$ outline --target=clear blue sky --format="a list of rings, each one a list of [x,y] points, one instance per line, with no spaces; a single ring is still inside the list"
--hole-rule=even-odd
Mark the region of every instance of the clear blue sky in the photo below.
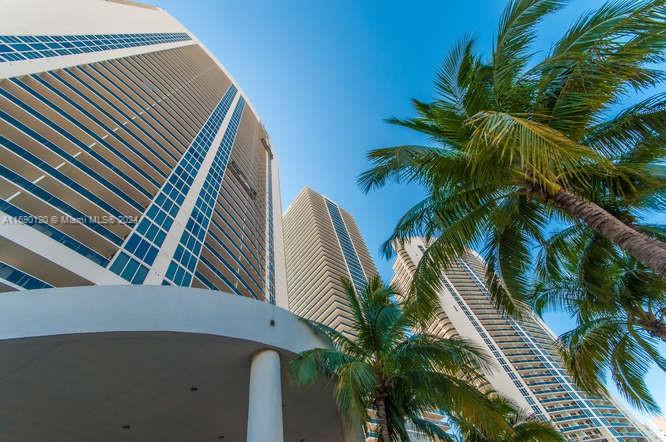
[[[155,0],[158,4],[186,26],[213,52],[240,84],[265,124],[280,163],[281,186],[284,210],[301,188],[307,185],[335,200],[354,215],[384,278],[388,280],[392,275],[391,264],[380,256],[378,250],[403,212],[421,196],[419,189],[394,185],[364,196],[356,184],[357,174],[368,167],[364,156],[369,149],[388,145],[422,143],[424,139],[406,130],[385,124],[383,118],[412,115],[409,98],[430,99],[433,95],[433,78],[445,53],[458,38],[469,33],[477,38],[478,47],[488,54],[505,0],[418,1],[376,0],[297,1],[277,0]],[[546,20],[541,27],[537,46],[544,51],[576,16],[601,4],[600,0],[575,0],[564,10]],[[666,412],[666,375],[653,369],[648,380],[654,395]],[[564,314],[551,314],[545,318],[557,334],[568,330],[572,321]]]

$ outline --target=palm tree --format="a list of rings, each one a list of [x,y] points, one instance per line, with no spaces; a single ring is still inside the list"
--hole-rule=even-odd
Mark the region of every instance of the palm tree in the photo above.
[[[557,442],[564,441],[563,437],[550,423],[535,419],[524,413],[518,406],[507,399],[496,395],[491,398],[493,405],[504,417],[511,427],[511,433],[506,433],[500,434],[491,439],[478,431],[475,427],[471,426],[463,419],[458,419],[455,415],[452,420],[456,427],[461,437],[461,442],[487,442],[491,440],[495,442]]]
[[[392,287],[384,285],[378,277],[370,280],[363,292],[357,294],[349,281],[345,282],[346,294],[353,316],[351,327],[353,338],[316,322],[311,325],[331,339],[333,348],[319,348],[303,352],[290,364],[296,384],[307,385],[321,377],[334,379],[335,394],[340,413],[352,422],[358,424],[368,421],[368,408],[375,408],[383,441],[407,440],[406,425],[410,425],[436,440],[451,440],[450,436],[439,427],[422,418],[423,413],[432,410],[454,413],[484,434],[492,435],[498,431],[513,431],[487,397],[472,384],[488,366],[488,360],[477,347],[462,339],[446,339],[426,333],[416,332],[419,321],[415,310],[410,303],[401,305],[391,300],[398,295]]]
[[[659,355],[657,344],[659,340],[666,343],[666,280],[619,251],[606,240],[584,225],[573,225],[550,237],[538,258],[539,277],[529,301],[539,314],[548,309],[565,309],[577,319],[577,326],[560,337],[560,352],[572,376],[578,385],[592,393],[605,393],[605,378],[609,375],[620,393],[636,407],[644,411],[658,413],[659,408],[644,383],[644,377],[653,363],[666,372],[666,359]],[[665,235],[657,230],[656,234]]]
[[[541,19],[567,3],[559,0],[511,0],[504,11],[492,55],[488,61],[475,54],[473,39],[463,39],[446,57],[436,80],[437,98],[431,104],[413,100],[418,117],[389,121],[430,136],[436,146],[397,146],[373,150],[368,155],[374,166],[358,179],[366,192],[391,180],[419,183],[427,189],[427,197],[404,215],[383,250],[390,255],[390,242],[416,236],[437,237],[419,264],[416,281],[422,283],[420,295],[433,298],[443,268],[478,243],[485,241],[482,252],[489,269],[485,279],[498,304],[510,312],[519,312],[524,306],[519,302],[530,290],[532,263],[531,244],[542,244],[551,221],[582,223],[657,274],[666,275],[666,244],[641,226],[638,212],[612,214],[611,207],[620,200],[625,207],[665,209],[666,168],[662,162],[666,151],[666,93],[657,94],[609,118],[609,109],[632,91],[644,91],[662,83],[664,76],[652,63],[662,61],[666,38],[666,0],[628,0],[611,2],[577,20],[543,59],[534,60],[530,47]]]

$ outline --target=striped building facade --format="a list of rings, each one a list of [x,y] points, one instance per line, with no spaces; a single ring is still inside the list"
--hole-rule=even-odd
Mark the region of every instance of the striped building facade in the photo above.
[[[295,314],[321,323],[344,332],[348,332],[351,321],[351,314],[342,283],[342,278],[351,280],[357,291],[362,290],[368,279],[378,273],[353,217],[333,201],[309,188],[304,188],[287,209],[283,217],[285,255],[289,304],[289,309]]]
[[[342,283],[343,278],[349,280],[357,292],[362,291],[370,278],[379,274],[353,217],[335,202],[311,189],[306,187],[298,195],[284,214],[284,240],[287,270],[287,278],[290,310],[295,314],[326,325],[352,337],[350,330],[352,314]],[[371,442],[379,441],[378,422],[375,409],[368,409],[370,419],[365,428],[366,441]],[[428,420],[444,429],[449,429],[443,415],[434,410],[422,415]],[[426,436],[413,428],[408,426],[409,441],[418,442],[429,440]]]
[[[502,314],[494,307],[484,283],[485,264],[476,253],[471,252],[443,274],[443,289],[440,295],[441,310],[432,325],[432,331],[444,337],[459,336],[470,340],[485,350],[494,360],[495,369],[486,377],[492,388],[512,400],[533,417],[551,421],[568,440],[583,441],[642,441],[646,440],[633,416],[616,404],[612,397],[593,397],[580,390],[565,370],[555,346],[556,337],[542,321],[533,315],[519,321]],[[414,238],[402,246],[396,247],[397,256],[393,267],[394,273],[393,283],[403,291],[408,290],[418,264],[429,244],[422,238]]]
[[[286,293],[281,249],[281,221],[277,164],[266,132],[251,104],[226,70],[191,33],[161,9],[128,1],[78,0],[29,0],[9,2],[3,13],[16,19],[2,24],[0,48],[0,291],[69,286],[139,284],[187,286],[213,289],[275,303]]]

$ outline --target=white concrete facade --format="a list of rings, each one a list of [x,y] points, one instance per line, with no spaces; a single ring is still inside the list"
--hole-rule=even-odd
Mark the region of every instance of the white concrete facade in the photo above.
[[[307,389],[293,385],[287,365],[300,351],[328,345],[303,321],[272,304],[251,300],[267,294],[266,271],[273,266],[276,305],[287,306],[278,163],[271,150],[260,142],[268,137],[257,113],[235,80],[201,42],[164,10],[128,0],[0,0],[0,103],[3,111],[0,162],[8,172],[0,177],[0,290],[0,341],[0,440],[33,441],[115,441],[212,440],[251,441],[314,440],[325,442],[358,440],[341,424],[330,385],[319,384]],[[178,246],[193,248],[183,234],[192,218],[205,230],[187,231],[202,242],[189,284],[218,290],[162,286]],[[229,86],[237,90],[218,128],[206,134],[209,144],[196,139]],[[43,213],[84,215],[69,224],[38,226],[17,222],[22,213],[39,217]],[[85,220],[98,212],[139,221],[100,223]],[[153,255],[140,254],[129,243],[138,239]],[[149,217],[154,224],[141,231],[139,222]],[[145,273],[122,272],[137,263]],[[233,124],[235,137],[220,144]],[[268,230],[272,231],[272,256],[268,252]],[[242,99],[243,112],[231,117]],[[159,191],[166,189],[182,191],[179,195]],[[34,286],[55,288],[20,291]]]
[[[449,290],[444,289],[440,291],[439,296],[440,304],[451,323],[459,335],[469,340],[482,349],[487,354],[492,354],[491,349],[464,313],[457,305],[457,303],[452,294]],[[511,380],[507,372],[502,369],[498,364],[495,363],[491,371],[486,377],[494,389],[512,400],[525,411],[530,412],[530,408],[523,394],[519,391]],[[427,247],[426,243],[419,238],[413,240],[404,244],[403,250],[411,257],[414,263],[418,263],[423,255],[423,251],[419,247]],[[512,369],[513,375],[517,375],[516,371]]]
[[[91,34],[165,32],[189,32],[179,22],[159,8],[153,7],[139,7],[112,1],[65,0],[58,1],[39,0],[0,0],[0,35],[34,35]],[[0,63],[0,79],[72,66],[103,60],[193,44],[196,40],[182,42],[170,43],[145,47],[123,48],[83,54],[75,54],[15,62]]]
[[[82,256],[44,234],[28,226],[15,221],[12,216],[0,211],[0,237],[12,238],[13,241],[53,262],[57,262],[74,273],[85,275],[85,278],[95,284],[104,285],[123,285],[129,283],[109,270]]]
[[[493,370],[485,376],[492,388],[519,405],[529,415],[551,421],[567,440],[613,441],[645,441],[645,436],[629,411],[617,407],[612,397],[589,395],[576,386],[564,367],[556,348],[556,337],[541,320],[528,314],[520,319],[513,318],[499,311],[495,306],[485,286],[484,277],[485,265],[483,260],[475,251],[471,251],[442,272],[442,288],[439,294],[441,313],[433,320],[432,328],[438,330],[447,336],[456,335],[471,341],[492,357],[494,364]],[[404,291],[409,289],[419,263],[433,240],[415,237],[404,243],[395,245],[397,257],[393,267],[395,272],[393,282]]]
[[[0,296],[0,392],[3,405],[0,409],[0,439],[26,442],[50,440],[87,441],[139,440],[146,441],[171,440],[205,441],[219,438],[255,442],[291,440],[348,441],[358,440],[339,419],[330,385],[318,384],[311,388],[295,387],[285,366],[300,351],[327,345],[307,324],[283,309],[246,298],[204,290],[176,287],[134,286],[100,287],[35,290],[29,295],[18,293]],[[87,409],[90,400],[96,401],[92,415]],[[45,414],[41,407],[47,407],[53,411]],[[32,425],[33,419],[39,419],[40,425]]]
[[[284,438],[283,431],[282,402],[280,356],[275,350],[262,350],[253,356],[250,369],[249,403],[248,410],[248,429],[247,442],[259,442],[268,441],[283,442]]]
[[[282,215],[282,209],[280,185],[279,170],[279,161],[273,157],[272,161],[272,191],[274,233],[273,231],[274,251],[275,283],[276,301],[276,305],[282,308],[288,309],[288,300],[286,270],[283,236]]]
[[[164,44],[145,47],[118,49],[89,54],[75,54],[63,57],[22,61],[18,63],[0,63],[0,79],[35,72],[39,72],[130,55],[155,51],[192,44],[199,44],[232,81],[246,100],[246,104],[259,119],[258,114],[238,83],[219,60],[185,27],[166,11],[156,6],[129,1],[117,0],[0,0],[0,35],[23,35],[137,33],[184,32],[190,35],[191,41]]]

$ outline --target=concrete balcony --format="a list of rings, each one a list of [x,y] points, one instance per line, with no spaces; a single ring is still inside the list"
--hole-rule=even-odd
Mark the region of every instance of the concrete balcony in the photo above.
[[[246,441],[357,441],[360,434],[345,429],[338,415],[330,384],[303,388],[294,387],[286,366],[299,351],[327,345],[307,324],[287,311],[265,303],[209,290],[154,286],[98,286],[13,292],[0,297],[0,440],[31,441]]]

